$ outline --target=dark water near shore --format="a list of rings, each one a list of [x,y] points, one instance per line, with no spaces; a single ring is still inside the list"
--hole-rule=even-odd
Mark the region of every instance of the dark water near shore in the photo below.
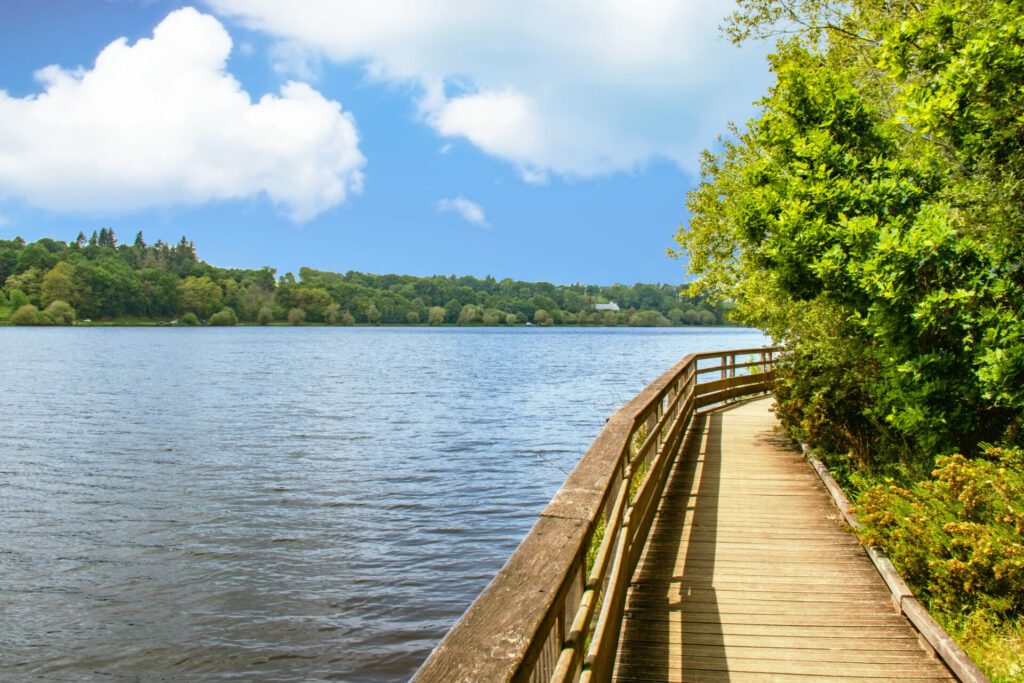
[[[0,328],[0,678],[67,680],[385,681],[407,679],[507,558],[612,411],[687,352],[759,345],[768,341],[755,331],[736,329],[426,329],[422,328],[54,329]]]

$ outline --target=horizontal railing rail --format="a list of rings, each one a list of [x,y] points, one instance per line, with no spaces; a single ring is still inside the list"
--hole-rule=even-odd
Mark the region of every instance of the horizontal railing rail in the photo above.
[[[614,413],[512,556],[422,666],[413,679],[421,683],[437,681],[607,681],[611,676],[617,650],[627,590],[638,562],[671,465],[678,453],[697,410],[771,390],[781,347],[760,347],[688,355]]]

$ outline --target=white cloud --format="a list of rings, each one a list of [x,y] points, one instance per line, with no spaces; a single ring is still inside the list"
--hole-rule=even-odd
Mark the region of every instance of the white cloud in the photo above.
[[[48,210],[123,211],[182,203],[193,204],[266,195],[297,221],[306,220],[361,191],[364,163],[355,122],[346,111],[304,83],[287,82],[277,95],[268,94],[254,102],[225,68],[233,41],[217,19],[188,8],[171,12],[156,28],[152,38],[129,44],[125,38],[114,41],[98,55],[92,69],[69,70],[53,65],[36,72],[44,92],[16,99],[0,90],[0,196],[15,197]]]
[[[274,0],[205,0],[218,11],[285,41],[301,41],[335,61],[365,64],[371,77],[419,85],[422,118],[445,137],[463,137],[488,153],[516,164],[525,180],[545,179],[550,172],[566,176],[591,176],[634,167],[653,157],[665,157],[690,170],[697,169],[699,149],[710,145],[730,120],[742,122],[755,111],[751,104],[769,83],[762,50],[737,49],[719,37],[718,25],[734,7],[733,0],[525,0],[480,0],[470,3],[454,0],[383,0],[369,3],[356,0],[307,0],[285,3]]]
[[[451,212],[456,213],[468,222],[479,227],[488,228],[490,227],[483,209],[479,204],[463,196],[442,199],[437,202],[436,209],[437,212]]]

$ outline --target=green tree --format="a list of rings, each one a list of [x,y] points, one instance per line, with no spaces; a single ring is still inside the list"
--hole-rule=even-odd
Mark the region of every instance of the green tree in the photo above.
[[[74,310],[67,302],[60,300],[55,300],[50,303],[42,314],[52,325],[73,325],[75,321],[76,315]]]
[[[57,300],[70,301],[75,295],[74,278],[74,267],[66,261],[60,261],[42,277],[40,293],[40,302],[45,305]]]
[[[180,319],[180,324],[187,326],[197,326],[201,324],[197,316],[192,312],[186,312]]]
[[[27,295],[19,289],[10,289],[8,295],[8,305],[12,308],[16,310],[29,303]]]
[[[238,319],[233,309],[229,307],[225,307],[218,312],[213,314],[208,320],[208,324],[212,326],[232,326],[237,325]]]
[[[781,411],[792,429],[818,435],[831,423],[835,449],[858,453],[863,464],[900,459],[926,470],[937,453],[978,453],[980,443],[1022,438],[1024,403],[1024,295],[1018,271],[1024,256],[1022,229],[1021,77],[1024,59],[1017,31],[1024,27],[1018,4],[988,0],[968,5],[951,0],[922,4],[857,2],[847,3],[744,1],[732,30],[737,37],[776,30],[778,20],[806,29],[780,42],[770,62],[777,81],[761,103],[762,114],[703,160],[703,182],[688,201],[694,219],[678,236],[700,291],[735,299],[738,318],[788,342],[792,352],[779,372]],[[820,368],[834,392],[816,393],[816,381],[794,363],[818,356],[843,362]]]
[[[471,325],[479,323],[481,320],[481,312],[478,306],[471,304],[466,304],[461,308],[459,316],[457,320],[457,325]]]
[[[304,310],[300,308],[293,308],[288,311],[287,318],[290,325],[303,325],[306,319],[306,314]]]
[[[181,306],[181,298],[178,286],[178,280],[173,273],[163,269],[147,268],[138,272],[146,315],[150,317],[169,316],[175,315]]]
[[[207,276],[191,276],[184,279],[178,286],[178,290],[182,308],[195,314],[201,318],[207,318],[222,306],[223,297],[221,288]]]
[[[261,325],[268,325],[273,321],[274,317],[272,307],[265,305],[259,309],[256,320]]]
[[[12,315],[10,321],[15,325],[24,325],[31,326],[47,324],[37,307],[30,304],[26,304],[19,307]]]
[[[437,326],[441,325],[445,322],[446,314],[445,308],[438,306],[433,306],[428,311],[428,324],[432,326]]]
[[[377,308],[375,304],[371,303],[367,306],[365,314],[367,321],[371,324],[378,324],[381,318],[381,314]]]
[[[548,326],[553,324],[553,320],[550,314],[545,309],[537,309],[534,313],[533,322],[537,325]]]

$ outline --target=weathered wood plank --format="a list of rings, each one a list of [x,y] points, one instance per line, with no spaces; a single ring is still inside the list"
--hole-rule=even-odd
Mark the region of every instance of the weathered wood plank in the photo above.
[[[768,398],[703,415],[695,421],[688,451],[679,459],[669,477],[649,538],[635,573],[627,602],[615,680],[951,680],[948,670],[920,645],[917,632],[893,606],[889,592],[857,540],[845,531],[845,520],[832,504],[819,479],[794,445],[776,435]],[[706,388],[708,398],[722,395],[743,382],[729,377],[697,385]]]

